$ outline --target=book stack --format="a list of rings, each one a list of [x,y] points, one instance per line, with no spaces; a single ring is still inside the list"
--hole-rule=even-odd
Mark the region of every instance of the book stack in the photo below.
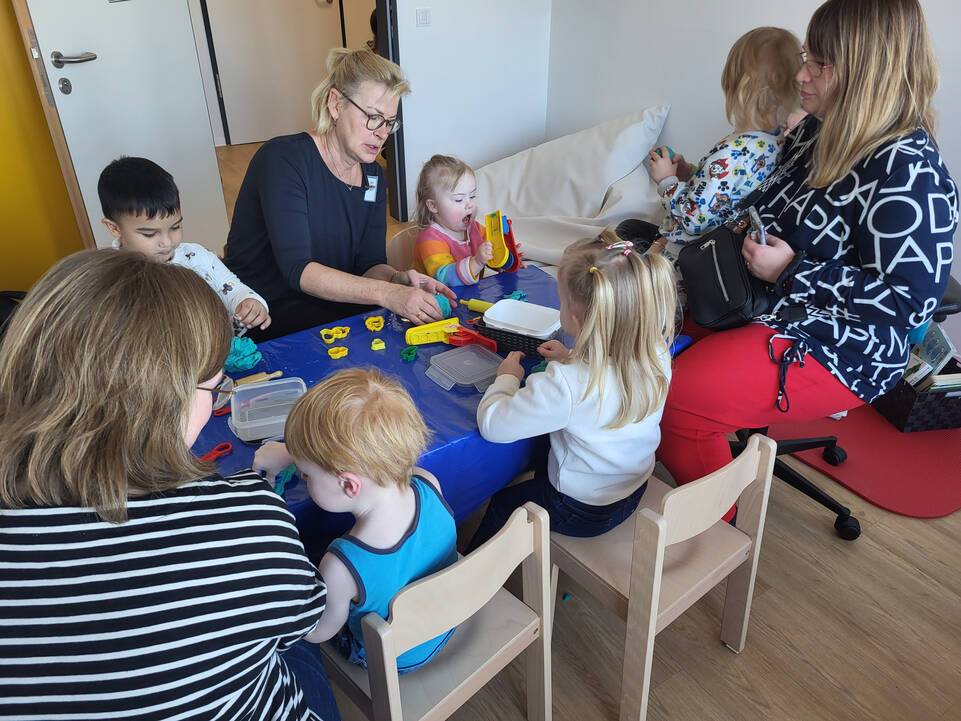
[[[936,323],[931,322],[922,341],[913,348],[904,376],[904,381],[912,386],[919,392],[944,392],[954,390],[961,390],[961,373],[941,373],[956,354],[956,349],[941,327]]]

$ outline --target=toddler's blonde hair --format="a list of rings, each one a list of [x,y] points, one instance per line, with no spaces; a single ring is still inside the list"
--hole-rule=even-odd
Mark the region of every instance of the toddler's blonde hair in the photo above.
[[[286,422],[285,439],[290,455],[299,461],[308,461],[333,474],[349,471],[364,475],[383,487],[395,486],[406,487],[418,459],[424,452],[429,431],[408,393],[399,383],[375,369],[356,368],[337,372],[310,389],[297,401]]]
[[[598,237],[579,240],[565,250],[559,270],[559,279],[575,312],[582,318],[582,326],[570,355],[564,362],[582,362],[588,365],[590,374],[583,399],[596,392],[601,399],[608,390],[603,386],[608,367],[614,370],[614,391],[621,400],[620,412],[606,428],[615,429],[641,420],[664,404],[670,380],[660,361],[673,338],[677,301],[676,282],[672,265],[663,255],[606,248],[620,240],[614,231],[608,227]]]
[[[725,105],[727,117],[737,130],[772,130],[785,125],[788,115],[799,106],[800,95],[796,77],[801,65],[800,57],[801,45],[797,37],[789,31],[781,28],[766,26],[753,29],[739,38],[730,50],[722,74],[721,83],[726,99]]]
[[[468,173],[474,175],[473,169],[468,165],[455,157],[436,154],[425,163],[420,173],[416,191],[416,204],[415,219],[418,225],[423,228],[429,226],[433,220],[433,215],[427,207],[427,200],[433,200],[437,203],[437,198],[441,191],[448,192],[452,191],[463,176]]]

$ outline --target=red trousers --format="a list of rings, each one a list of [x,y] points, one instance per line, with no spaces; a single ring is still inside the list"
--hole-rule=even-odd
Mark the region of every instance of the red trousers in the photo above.
[[[679,484],[688,483],[720,468],[732,460],[727,434],[743,428],[760,428],[782,422],[812,421],[865,403],[808,354],[803,367],[794,362],[787,371],[785,386],[789,408],[785,414],[778,410],[779,366],[769,357],[769,341],[776,331],[759,324],[750,324],[737,328],[705,335],[676,358],[669,392],[661,424],[661,441],[657,455]],[[790,341],[779,339],[774,341],[775,357],[780,359],[784,351],[792,345]]]

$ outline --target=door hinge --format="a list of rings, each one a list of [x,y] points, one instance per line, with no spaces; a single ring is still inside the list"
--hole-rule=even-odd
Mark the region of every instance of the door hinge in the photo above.
[[[217,93],[219,99],[223,100],[223,95],[220,78],[219,73],[214,75],[214,76]]]

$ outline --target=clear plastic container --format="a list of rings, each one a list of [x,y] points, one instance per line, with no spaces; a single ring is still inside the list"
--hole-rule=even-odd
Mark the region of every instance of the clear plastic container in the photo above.
[[[488,326],[505,330],[546,340],[560,329],[560,317],[559,310],[545,306],[512,299],[502,299],[496,303],[484,313],[484,321]]]
[[[504,359],[480,345],[470,344],[439,353],[431,357],[426,375],[448,391],[456,385],[468,388],[472,386],[479,392],[483,392],[495,378],[497,368]]]
[[[231,414],[227,424],[238,438],[247,442],[283,435],[286,419],[295,402],[306,392],[306,386],[303,380],[297,376],[241,385],[237,389],[231,400]]]

